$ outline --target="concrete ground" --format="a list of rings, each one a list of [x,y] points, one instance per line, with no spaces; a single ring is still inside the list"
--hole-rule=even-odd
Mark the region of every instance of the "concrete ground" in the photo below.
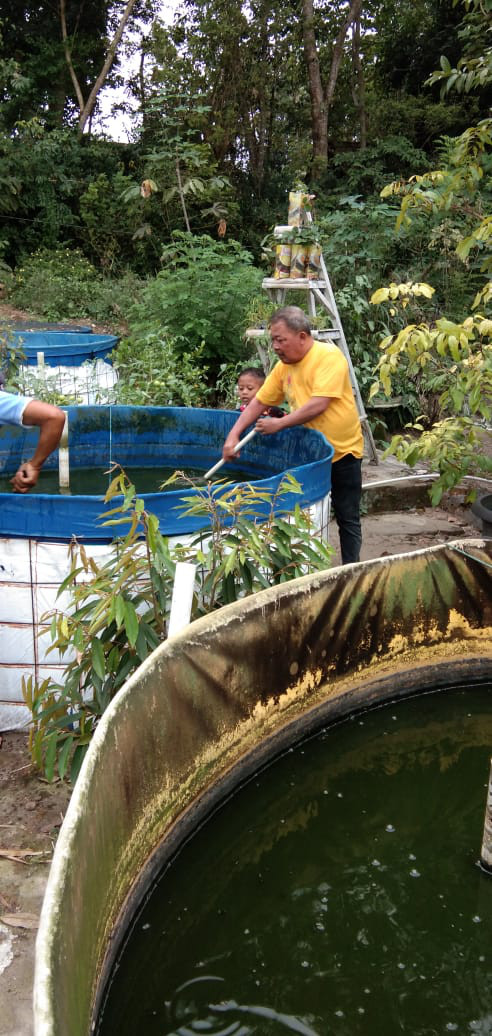
[[[19,731],[1,735],[0,756],[0,1036],[30,1036],[33,1032],[32,1007],[32,988],[36,929],[54,844],[70,795],[70,789],[61,783],[48,785],[31,769],[27,748],[27,736]],[[447,498],[445,506],[434,509],[430,507],[425,482],[397,482],[391,487],[376,487],[374,483],[402,478],[410,472],[390,457],[377,466],[364,462],[363,481],[374,486],[365,493],[365,504],[368,510],[362,519],[363,531],[362,560],[410,551],[465,536],[476,536],[479,532],[465,503],[465,492],[461,490]],[[330,534],[331,543],[338,549],[336,527],[332,522]],[[396,496],[392,504],[387,495],[394,492]],[[382,506],[383,512],[374,511]]]

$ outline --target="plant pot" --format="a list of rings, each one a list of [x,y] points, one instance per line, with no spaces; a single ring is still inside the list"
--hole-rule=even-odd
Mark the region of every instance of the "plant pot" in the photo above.
[[[292,278],[305,278],[306,274],[306,266],[307,262],[308,246],[302,243],[297,243],[291,245],[290,276]]]
[[[479,519],[481,523],[484,536],[488,538],[492,538],[492,494],[488,494],[474,502],[471,507],[472,514]]]
[[[317,243],[307,245],[307,252],[306,275],[307,279],[319,279],[321,275],[321,246]]]
[[[276,245],[275,265],[274,276],[277,279],[287,279],[290,277],[291,257],[291,252],[292,246],[286,243]]]
[[[302,191],[293,191],[289,193],[288,218],[288,226],[301,226],[305,210],[305,205],[307,198],[307,194]]]

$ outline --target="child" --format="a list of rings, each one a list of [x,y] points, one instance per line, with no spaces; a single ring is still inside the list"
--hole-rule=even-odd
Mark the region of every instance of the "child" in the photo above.
[[[239,375],[237,385],[237,390],[240,404],[239,409],[242,412],[256,395],[260,387],[265,382],[265,374],[260,368],[249,367],[242,370]],[[280,407],[272,406],[264,410],[264,416],[277,417],[283,417],[285,413]]]

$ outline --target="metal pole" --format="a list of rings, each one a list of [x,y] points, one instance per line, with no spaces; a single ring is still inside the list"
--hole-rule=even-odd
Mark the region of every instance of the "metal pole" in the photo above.
[[[484,823],[483,838],[480,857],[480,865],[487,872],[492,873],[492,758],[490,764],[489,783],[488,787]]]

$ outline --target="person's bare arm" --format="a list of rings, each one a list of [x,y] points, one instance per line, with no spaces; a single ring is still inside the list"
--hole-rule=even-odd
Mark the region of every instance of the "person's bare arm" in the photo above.
[[[57,407],[37,400],[32,400],[25,409],[23,415],[23,426],[38,426],[40,430],[39,440],[35,451],[32,457],[21,465],[11,481],[15,492],[25,493],[36,484],[43,463],[58,445],[64,428],[65,416],[64,412]]]
[[[241,433],[253,424],[265,408],[265,404],[260,403],[255,396],[240,416],[229,433],[224,443],[222,453],[223,459],[227,461],[238,458],[239,453],[233,453],[233,449],[237,444],[241,437]]]
[[[274,434],[279,431],[286,428],[304,424],[318,416],[326,410],[330,402],[330,397],[320,396],[313,396],[310,400],[298,409],[291,412],[280,418],[264,417],[257,421],[257,430],[263,435]]]

